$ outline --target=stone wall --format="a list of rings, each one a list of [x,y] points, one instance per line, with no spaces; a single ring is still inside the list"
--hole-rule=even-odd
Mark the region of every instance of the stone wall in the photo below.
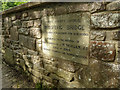
[[[18,70],[22,69],[25,73],[26,72],[28,76],[32,77],[33,81],[36,83],[41,82],[45,85],[49,86],[53,86],[65,88],[102,88],[100,87],[106,88],[110,88],[114,87],[115,88],[120,87],[120,74],[119,76],[120,70],[119,71],[120,65],[120,47],[119,43],[120,37],[120,1],[115,1],[117,2],[112,2],[108,3],[104,2],[95,3],[29,3],[13,8],[2,13],[3,20],[2,27],[2,33],[4,38],[3,43],[3,58],[9,65],[13,66]],[[56,56],[48,56],[47,53],[43,53],[43,42],[42,40],[44,31],[42,30],[43,20],[42,18],[46,16],[47,17],[54,16],[56,17],[60,15],[68,15],[74,13],[89,13],[89,16],[86,18],[89,19],[90,31],[88,31],[89,35],[89,45],[87,49],[88,50],[87,59],[87,64],[84,64],[76,62],[70,60],[66,60],[63,58],[57,58],[60,56],[54,57]]]

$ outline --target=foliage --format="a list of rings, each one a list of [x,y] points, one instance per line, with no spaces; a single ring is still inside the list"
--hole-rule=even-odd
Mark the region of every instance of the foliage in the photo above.
[[[8,2],[11,0],[4,0],[0,1],[0,11],[4,11],[5,10],[13,7],[16,6],[23,4],[28,2],[28,0],[22,0],[22,2],[16,2],[19,0],[14,0],[14,2]]]

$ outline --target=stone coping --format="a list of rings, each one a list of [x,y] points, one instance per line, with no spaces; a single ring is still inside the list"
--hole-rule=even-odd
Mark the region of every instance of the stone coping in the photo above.
[[[27,2],[29,3],[22,4],[18,6],[16,6],[12,8],[6,10],[2,12],[0,12],[0,15],[4,15],[10,13],[22,10],[27,8],[36,7],[36,6],[46,4],[51,2]]]

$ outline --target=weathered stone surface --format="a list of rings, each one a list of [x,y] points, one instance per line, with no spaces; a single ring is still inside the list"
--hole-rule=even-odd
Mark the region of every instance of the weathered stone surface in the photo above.
[[[41,81],[39,78],[32,75],[31,76],[34,83],[40,83]]]
[[[48,9],[43,9],[42,12],[43,16],[54,15],[54,13],[55,13],[53,8],[46,8]]]
[[[22,28],[18,29],[18,32],[21,34],[28,35],[29,33],[29,29],[25,28]]]
[[[5,17],[4,20],[4,27],[9,29],[12,25],[11,18],[7,17]]]
[[[23,29],[24,28],[28,28],[33,26],[33,21],[32,20],[30,21],[23,21],[22,24]]]
[[[106,36],[105,40],[108,41],[114,40],[113,39],[113,32],[111,31],[106,31]]]
[[[100,11],[105,9],[105,4],[101,2],[87,3],[80,3],[76,2],[78,3],[73,3],[66,8],[68,8],[68,12],[73,12],[82,11],[86,11],[95,12],[99,10]]]
[[[27,14],[29,13],[25,12],[23,13],[22,14],[22,18],[25,18],[29,15]]]
[[[19,67],[22,67],[24,71],[26,70],[25,63],[26,62],[22,59],[18,58],[16,62],[18,63],[16,64],[21,66]]]
[[[12,15],[11,18],[12,21],[16,20],[16,15]]]
[[[41,25],[41,20],[39,19],[35,20],[34,21],[34,27],[39,28]]]
[[[19,39],[20,45],[22,45],[26,47],[28,47],[27,36],[21,35],[19,35]]]
[[[34,19],[41,18],[42,14],[41,16],[41,11],[37,10],[31,10],[30,12],[29,10],[28,17],[29,15],[30,19]]]
[[[11,65],[12,65],[16,64],[16,60],[15,62],[13,56],[13,51],[11,49],[7,48],[6,47],[4,57],[6,62],[10,64]]]
[[[53,84],[44,80],[42,82],[44,87],[45,86],[46,86],[50,88],[55,87]]]
[[[91,15],[91,23],[93,28],[113,28],[120,27],[120,21],[119,23],[120,17],[120,12],[102,12],[100,13],[96,13]]]
[[[41,38],[41,32],[40,28],[30,28],[30,36],[33,37],[37,38]]]
[[[32,70],[32,75],[33,75],[39,79],[42,79],[42,74],[39,72],[35,70]]]
[[[120,31],[114,31],[113,34],[113,40],[120,40]]]
[[[17,20],[19,19],[16,20],[12,22],[13,26],[18,26],[16,27],[20,28],[22,24],[21,25],[21,20]]]
[[[120,0],[115,0],[117,1],[112,2],[106,6],[106,9],[109,10],[120,10]]]
[[[114,87],[114,88],[119,86],[118,80],[119,74],[119,69],[120,71],[119,65],[111,63],[108,63],[96,60],[90,60],[90,67],[89,68],[91,73],[90,74],[92,75],[90,75],[92,79],[90,80],[92,80],[95,87],[101,87],[110,88]]]
[[[70,82],[74,77],[74,73],[71,73],[59,68],[58,67],[57,71],[54,71],[54,73],[55,73],[59,76]]]
[[[18,41],[16,40],[18,40],[18,32],[17,28],[18,30],[17,26],[13,26],[10,30],[11,39],[14,40]]]
[[[101,31],[91,31],[91,35],[90,38],[91,40],[104,41],[106,36],[106,33]]]
[[[90,44],[90,57],[98,60],[107,61],[114,61],[115,57],[115,47],[113,43],[104,42],[100,41],[92,41]]]
[[[38,55],[38,52],[33,50],[27,49],[27,54],[30,55]]]
[[[27,40],[28,44],[28,46],[26,46],[30,49],[35,50],[36,45],[35,47],[36,39],[35,38],[27,37],[28,42]]]
[[[68,71],[70,72],[74,72],[79,69],[79,64],[72,62],[64,60],[59,59],[61,60],[58,59],[58,67]]]
[[[40,39],[36,39],[36,49],[37,51],[41,51],[42,49],[42,40]]]

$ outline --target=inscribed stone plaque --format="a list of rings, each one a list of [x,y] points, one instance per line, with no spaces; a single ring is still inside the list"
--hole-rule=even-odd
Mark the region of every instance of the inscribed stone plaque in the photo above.
[[[62,15],[56,16],[47,16],[42,18],[42,47],[43,53],[49,56],[57,57],[60,58],[64,59],[69,60],[83,64],[88,65],[88,52],[89,40],[90,22],[89,15],[91,15],[87,12],[78,12],[80,13],[75,13]]]

